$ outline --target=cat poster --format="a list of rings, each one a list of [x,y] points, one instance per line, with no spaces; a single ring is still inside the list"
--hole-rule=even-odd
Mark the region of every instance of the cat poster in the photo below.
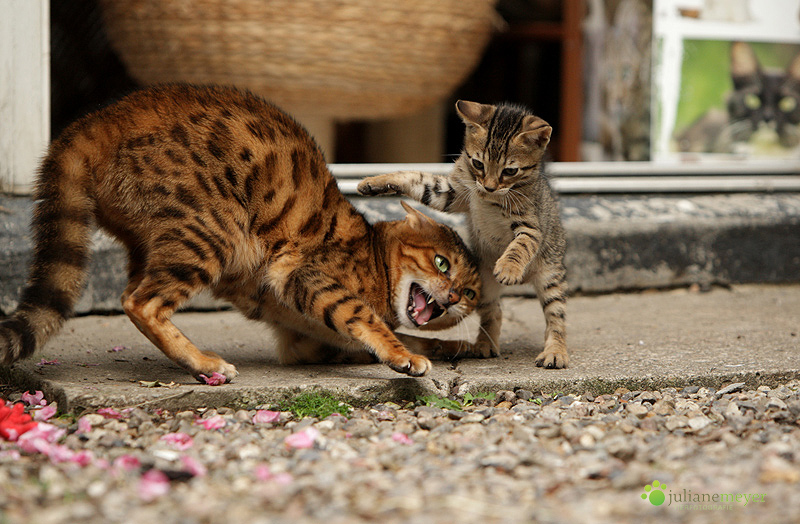
[[[654,60],[652,110],[652,159],[658,161],[781,160],[800,159],[800,0],[738,1],[719,2],[708,0],[654,0]]]

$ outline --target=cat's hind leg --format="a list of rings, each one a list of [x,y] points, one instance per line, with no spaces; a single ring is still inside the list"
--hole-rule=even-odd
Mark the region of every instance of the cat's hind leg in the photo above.
[[[216,278],[221,270],[219,264],[206,264],[202,266],[189,262],[190,256],[183,263],[180,251],[173,245],[170,250],[148,254],[146,265],[132,262],[129,282],[122,299],[124,311],[140,331],[171,360],[187,370],[200,381],[200,374],[210,377],[214,372],[222,373],[228,382],[238,375],[236,368],[211,351],[200,351],[171,321],[172,314],[184,303]]]
[[[566,343],[566,303],[567,299],[566,276],[566,270],[561,262],[549,264],[534,274],[533,284],[541,305],[546,321],[544,349],[535,359],[535,365],[546,368],[564,368],[568,366],[569,360]]]

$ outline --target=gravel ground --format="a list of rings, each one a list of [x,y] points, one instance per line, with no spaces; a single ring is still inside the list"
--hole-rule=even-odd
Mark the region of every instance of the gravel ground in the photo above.
[[[800,380],[774,388],[745,389],[740,383],[718,390],[694,387],[641,392],[621,389],[610,395],[544,396],[526,390],[496,392],[493,398],[454,399],[449,409],[427,405],[385,404],[355,409],[349,415],[299,419],[288,412],[219,410],[170,412],[135,409],[49,419],[40,437],[0,443],[0,524],[81,522],[88,523],[162,523],[417,522],[421,523],[608,522],[800,522]],[[20,400],[20,394],[5,393],[8,400]]]

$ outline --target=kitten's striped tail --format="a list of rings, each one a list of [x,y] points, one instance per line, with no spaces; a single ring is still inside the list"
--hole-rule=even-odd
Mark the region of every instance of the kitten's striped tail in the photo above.
[[[58,331],[66,319],[71,316],[75,304],[81,295],[88,265],[90,236],[93,227],[94,203],[90,193],[88,162],[85,158],[78,160],[76,152],[66,149],[58,151],[54,148],[42,164],[34,194],[35,204],[32,223],[34,241],[29,280],[23,289],[18,307],[10,317],[0,322],[0,365],[10,365],[16,361],[30,356]]]

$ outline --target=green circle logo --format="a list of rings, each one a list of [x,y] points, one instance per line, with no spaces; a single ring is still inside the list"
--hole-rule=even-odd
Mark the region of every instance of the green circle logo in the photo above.
[[[658,506],[664,503],[666,498],[663,489],[666,489],[666,485],[658,483],[660,482],[656,480],[650,485],[646,485],[644,488],[645,493],[640,496],[644,500],[648,500],[653,506]]]

